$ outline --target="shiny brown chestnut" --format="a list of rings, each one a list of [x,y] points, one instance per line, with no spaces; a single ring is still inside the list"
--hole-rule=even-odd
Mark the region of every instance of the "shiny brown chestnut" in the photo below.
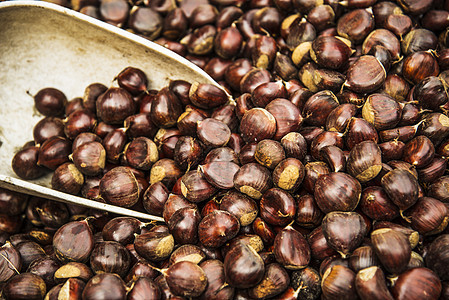
[[[196,264],[192,262],[188,261],[182,261],[174,264],[167,269],[164,273],[165,278],[168,285],[171,291],[176,295],[187,297],[196,297],[202,294],[206,288],[207,284],[207,278],[203,269]]]
[[[437,299],[441,293],[442,287],[441,281],[438,277],[434,272],[427,268],[414,268],[409,270],[408,270],[399,275],[396,281],[391,290],[392,294],[395,299],[401,300],[406,299],[412,295],[418,297],[430,299]]]
[[[64,124],[61,118],[55,117],[46,117],[41,120],[34,126],[33,131],[33,136],[35,144],[42,144],[44,141],[53,136],[64,136]]]
[[[365,38],[374,28],[374,20],[373,16],[364,9],[355,9],[350,11],[339,18],[337,24],[337,31],[339,35],[352,41],[356,43],[362,42]]]
[[[36,95],[33,96],[35,106],[39,113],[46,116],[61,116],[64,112],[65,106],[67,103],[67,98],[63,92],[55,88],[47,87],[49,88],[44,88],[38,91]]]
[[[205,177],[202,172],[198,172],[196,171],[190,171],[188,172],[180,178],[180,182],[181,186],[180,187],[182,195],[188,200],[194,203],[202,202],[208,199],[216,193],[217,189],[207,181]]]
[[[37,164],[40,147],[32,146],[30,147],[24,148],[15,153],[11,162],[11,166],[15,174],[19,177],[23,179],[28,180],[36,179],[45,175],[47,171],[46,168]]]
[[[447,188],[449,185],[449,176],[442,176],[433,182],[428,188],[428,193],[427,195],[434,198],[446,203],[449,202],[449,189]]]
[[[295,158],[301,161],[303,160],[307,152],[307,143],[303,136],[298,132],[291,132],[282,137],[282,138],[280,142],[284,149],[287,157],[290,157]]]
[[[360,203],[360,208],[364,214],[374,220],[383,220],[390,221],[394,219],[399,216],[399,210],[395,204],[391,201],[382,187],[376,186],[371,186],[363,189],[361,196]]]
[[[273,188],[266,191],[263,195],[260,201],[260,214],[261,218],[271,225],[280,226],[284,226],[290,223],[294,218],[296,211],[295,201],[293,197],[285,191],[277,188]]]
[[[380,266],[380,263],[377,258],[372,247],[370,246],[362,246],[357,248],[356,248],[350,256],[349,259],[349,265],[352,270],[357,273],[361,270],[371,267],[376,266]]]
[[[90,254],[94,247],[94,243],[92,231],[87,223],[84,219],[83,221],[74,221],[67,223],[58,229],[54,235],[53,241],[53,245],[56,255],[60,261],[65,262],[75,261],[76,262],[86,262],[89,258]]]
[[[291,132],[295,132],[301,127],[303,120],[300,111],[292,102],[285,99],[278,98],[271,101],[265,108],[268,112],[272,114],[276,121],[276,132],[272,139],[279,140],[287,134]]]
[[[325,297],[329,299],[335,299],[339,298],[350,299],[357,299],[357,295],[354,283],[356,275],[352,270],[347,267],[339,265],[335,265],[327,270],[324,274],[322,280],[322,292]]]
[[[418,197],[418,182],[416,178],[408,171],[401,169],[394,169],[383,176],[381,180],[381,184],[388,196],[394,204],[398,206],[402,211],[412,206],[417,201]]]
[[[258,142],[264,139],[270,139],[275,135],[276,131],[276,120],[272,114],[265,109],[261,108],[253,108],[245,112],[241,120],[240,127],[240,131],[243,138],[247,142]]]
[[[404,213],[406,220],[410,222],[411,227],[415,230],[424,235],[433,235],[437,234],[441,232],[447,227],[449,220],[449,208],[442,202],[436,199],[429,197],[420,197],[415,204],[406,211]]]
[[[83,174],[78,170],[74,164],[70,163],[64,163],[58,167],[55,171],[52,176],[51,185],[53,189],[75,195],[79,193],[84,183],[84,178]]]
[[[344,86],[357,93],[368,93],[374,91],[382,86],[386,78],[386,72],[384,68],[380,62],[373,56],[369,55],[363,55],[354,62],[347,71],[346,78],[347,78]]]
[[[375,142],[371,141],[364,141],[359,143],[352,148],[350,152],[347,160],[346,167],[348,173],[357,179],[361,182],[366,182],[374,178],[378,175],[382,168],[382,161],[381,152],[379,146]]]
[[[349,103],[343,103],[335,108],[328,114],[325,125],[327,131],[335,131],[343,133],[345,131],[348,124],[351,118],[355,116],[357,112],[357,106],[353,104]]]
[[[352,117],[347,126],[347,131],[345,135],[345,142],[349,149],[351,149],[357,144],[363,141],[371,140],[377,143],[379,139],[378,134],[374,126],[364,119],[362,118]]]
[[[338,69],[344,65],[352,54],[351,48],[345,43],[341,40],[337,38],[329,36],[318,36],[312,43],[310,52],[310,56],[316,63],[322,67],[330,69]]]
[[[224,270],[226,282],[231,286],[237,288],[249,288],[254,286],[262,280],[265,271],[265,267],[262,259],[260,256],[252,247],[245,243],[240,241],[229,250],[226,255],[224,261]]]
[[[359,295],[364,298],[375,299],[379,299],[394,300],[386,284],[385,276],[381,268],[377,266],[372,266],[359,271],[356,276],[355,281],[355,287]]]
[[[225,146],[230,139],[231,131],[228,126],[224,123],[216,119],[212,118],[208,118],[197,122],[197,128],[196,133],[199,139],[208,147],[215,148]]]
[[[359,201],[361,193],[361,186],[359,182],[351,176],[345,173],[336,173],[326,174],[319,177],[316,181],[314,190],[314,194],[317,204],[324,213],[338,210],[339,211],[351,211],[355,209]]]
[[[251,224],[257,216],[259,209],[255,201],[252,199],[236,191],[231,190],[223,196],[219,205],[219,209],[227,211],[237,217],[241,226],[247,226]]]
[[[272,187],[272,180],[271,175],[268,169],[264,167],[257,163],[249,163],[242,166],[237,172],[234,177],[234,187],[239,191],[255,199],[260,199],[265,191]]]
[[[87,283],[83,291],[82,296],[83,299],[96,299],[100,298],[113,299],[122,299],[126,297],[126,288],[125,284],[121,278],[117,274],[107,273],[100,273],[91,278]]]
[[[176,123],[179,117],[183,113],[182,105],[180,101],[174,93],[167,87],[165,87],[158,92],[154,98],[152,102],[150,114],[151,119],[156,126],[163,128],[168,128],[173,127]]]
[[[108,203],[125,207],[130,207],[134,205],[139,199],[140,190],[136,178],[130,168],[120,166],[112,169],[106,173],[103,177],[100,182],[99,189],[100,196]]]
[[[85,175],[90,176],[96,176],[100,174],[103,170],[105,166],[106,160],[106,151],[102,144],[94,141],[83,144],[75,149],[71,156],[74,164],[79,171]]]
[[[277,233],[273,246],[273,251],[276,257],[276,261],[282,265],[287,269],[294,270],[302,269],[308,265],[311,259],[311,251],[307,241],[305,237],[299,232],[292,227],[293,226],[288,225]]]
[[[125,89],[121,88],[116,88],[112,87],[107,90],[102,94],[98,98],[96,102],[96,112],[98,117],[103,121],[109,124],[121,124],[124,120],[135,112],[135,103],[130,94]]]
[[[224,269],[223,263],[219,260],[214,259],[210,259],[198,264],[203,270],[206,276],[207,280],[207,286],[205,291],[200,297],[201,300],[208,299],[217,299],[232,300],[234,293],[234,289],[230,286],[224,286],[225,282],[225,278]]]
[[[322,230],[327,242],[331,248],[337,251],[343,258],[347,257],[350,253],[360,245],[366,233],[367,228],[362,216],[355,212],[341,212],[335,211],[327,214],[324,218],[322,224]]]
[[[411,250],[410,243],[407,238],[403,233],[387,228],[374,230],[371,234],[371,238],[372,246],[383,267],[389,272],[393,274],[399,274],[404,271],[411,257]]]
[[[199,108],[208,109],[214,108],[220,106],[224,104],[229,100],[225,92],[221,89],[213,85],[209,84],[201,84],[196,82],[191,85],[189,92],[189,98],[192,103]]]
[[[122,278],[126,275],[130,266],[130,256],[127,249],[121,244],[117,242],[113,241],[104,241],[96,244],[91,254],[90,259],[90,265],[92,269],[96,274],[101,273],[114,273],[118,274]]]
[[[429,246],[427,254],[425,258],[426,265],[432,270],[436,273],[441,280],[446,280],[449,278],[449,274],[447,269],[445,266],[447,265],[449,256],[448,255],[448,250],[447,243],[449,240],[449,234],[444,234],[437,237]]]
[[[421,135],[414,138],[405,145],[404,149],[403,160],[413,165],[418,168],[423,167],[429,164],[432,160],[434,156],[435,150],[434,146],[430,139],[425,136]]]
[[[308,99],[303,108],[302,113],[304,117],[304,122],[312,126],[321,126],[325,125],[326,119],[332,110],[338,107],[339,103],[337,98],[330,90],[325,90],[320,92],[316,93]]]
[[[16,276],[11,279],[7,283],[3,288],[3,292],[5,296],[9,299],[43,299],[46,293],[46,285],[44,281],[40,276],[30,273],[24,273]]]
[[[417,84],[425,78],[431,76],[438,76],[439,72],[439,69],[437,61],[434,56],[430,53],[423,51],[419,51],[411,54],[406,57],[403,64],[402,72],[404,79],[405,79],[415,84]],[[422,68],[423,65],[426,65],[426,68]]]
[[[203,245],[207,247],[211,247],[215,248],[223,245],[229,240],[236,236],[240,228],[240,224],[237,218],[233,215],[227,211],[217,210],[205,216],[201,221],[198,228],[198,236],[200,241]]]
[[[144,258],[150,261],[162,261],[170,256],[174,248],[174,236],[167,232],[148,232],[135,236],[134,247],[136,252]]]
[[[67,138],[55,136],[48,139],[40,146],[39,151],[37,164],[48,168],[54,170],[60,165],[64,163],[69,161],[69,157],[68,157],[71,152],[71,142]]]
[[[3,271],[0,277],[0,282],[7,282],[10,278],[19,273],[22,267],[22,259],[19,252],[15,248],[10,242],[6,242],[5,244],[0,247],[1,258],[0,263],[1,268]]]
[[[170,231],[175,239],[176,243],[183,245],[188,244],[193,244],[197,243],[198,239],[198,227],[201,220],[201,216],[199,211],[195,208],[190,208],[186,207],[176,211],[170,218],[168,222],[168,226]]]
[[[400,122],[402,109],[398,102],[394,99],[386,95],[380,94],[372,94],[367,97],[365,104],[362,109],[362,114],[363,118],[375,126],[378,131],[396,127],[396,126]]]

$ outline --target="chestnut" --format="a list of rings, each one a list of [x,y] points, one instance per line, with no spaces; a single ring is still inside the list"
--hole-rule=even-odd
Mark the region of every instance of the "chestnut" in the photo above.
[[[380,263],[376,256],[375,252],[374,254],[374,249],[370,246],[362,246],[357,248],[352,252],[352,253],[349,258],[349,265],[352,270],[357,273],[362,270],[368,268],[375,266],[380,266]]]
[[[271,225],[280,226],[284,226],[290,223],[294,218],[296,211],[295,201],[292,196],[285,191],[281,189],[276,188],[272,188],[265,192],[260,200],[260,214],[261,218]]]
[[[362,216],[355,212],[341,212],[335,211],[327,214],[322,221],[322,228],[324,236],[330,247],[340,253],[343,258],[345,258],[355,249],[360,245],[367,231],[367,228]]]
[[[362,190],[360,201],[360,208],[364,214],[374,220],[381,220],[390,221],[394,219],[399,216],[399,210],[397,206],[392,202],[383,188],[378,186],[370,186]]]
[[[250,246],[244,242],[240,241],[231,248],[227,253],[224,260],[224,270],[226,282],[231,286],[237,288],[249,288],[254,286],[260,282],[263,279],[265,270],[264,262],[258,253]]]
[[[206,276],[207,280],[207,284],[206,288],[204,292],[200,297],[201,300],[208,299],[220,299],[229,300],[233,299],[234,292],[234,288],[230,286],[224,286],[225,282],[224,265],[220,260],[214,259],[210,259],[198,264],[203,270]]]
[[[207,200],[217,192],[217,188],[213,185],[209,183],[205,177],[202,172],[190,171],[185,174],[179,179],[180,183],[180,187],[181,193],[186,199],[194,203],[198,203]]]
[[[170,289],[174,294],[185,297],[196,297],[202,294],[206,288],[207,284],[207,278],[205,273],[201,267],[194,263],[189,261],[181,261],[174,264],[168,268],[164,275],[167,283]]]
[[[265,109],[261,108],[253,108],[245,112],[241,120],[240,127],[240,131],[243,138],[246,142],[258,142],[265,139],[270,139],[275,135],[276,131],[276,120],[272,114]]]
[[[372,92],[381,87],[384,82],[386,78],[386,72],[384,68],[380,62],[373,56],[369,55],[363,55],[356,60],[350,67],[347,72],[347,78],[345,84],[349,89],[357,93],[367,93]],[[369,39],[367,38],[365,42]]]
[[[316,63],[322,67],[330,69],[338,69],[344,65],[352,54],[352,49],[345,43],[341,40],[335,37],[329,36],[318,36],[312,43],[310,52],[310,56]]]
[[[91,278],[87,283],[82,293],[82,299],[100,299],[98,298],[107,299],[122,299],[126,298],[126,288],[125,284],[121,278],[117,274],[107,273],[100,273]]]
[[[429,246],[427,254],[425,260],[427,267],[434,271],[438,276],[442,280],[447,280],[449,277],[448,269],[446,268],[448,260],[448,246],[447,242],[449,239],[449,234],[444,234],[437,237]]]
[[[253,222],[257,216],[259,209],[257,204],[254,200],[247,196],[234,190],[231,190],[222,197],[219,205],[219,209],[227,211],[237,217],[241,226],[247,226],[253,223]]]
[[[414,268],[401,273],[398,277],[391,290],[393,297],[400,300],[405,299],[409,297],[423,297],[429,299],[437,299],[441,293],[442,287],[441,281],[435,273],[429,269],[425,268]]]
[[[353,211],[356,207],[358,205],[362,190],[359,182],[351,176],[345,173],[338,172],[323,175],[318,177],[315,184],[314,193],[315,199],[318,206],[324,213],[328,213],[332,211]]]
[[[242,166],[237,172],[234,177],[234,187],[240,192],[249,196],[254,199],[260,199],[265,191],[272,187],[272,180],[271,175],[268,169],[257,163],[249,163]]]
[[[38,156],[37,165],[43,166],[48,168],[54,170],[60,165],[64,163],[69,161],[69,155],[71,152],[71,141],[63,137],[55,136],[48,139],[40,146]]]
[[[70,163],[64,163],[58,167],[55,171],[52,176],[51,185],[53,189],[72,194],[76,195],[81,189],[84,183],[84,176],[74,164]]]
[[[229,212],[221,210],[217,210],[208,214],[203,218],[199,224],[198,229],[198,236],[200,241],[204,246],[214,248],[220,247],[233,238],[238,234],[240,228],[240,224],[237,218]]]
[[[45,175],[47,171],[45,167],[38,165],[38,160],[40,148],[35,146],[31,146],[20,150],[14,154],[11,164],[12,169],[17,176],[23,179],[28,180],[36,179]]]
[[[112,169],[106,173],[100,181],[99,190],[100,196],[108,203],[124,207],[130,207],[134,205],[139,199],[140,190],[136,178],[130,168],[120,166]]]
[[[385,276],[382,270],[377,266],[373,266],[360,270],[357,274],[355,280],[355,287],[359,296],[363,298],[376,299],[381,299],[394,300],[386,284]]]
[[[383,176],[381,180],[381,184],[391,201],[396,205],[402,210],[404,210],[412,206],[418,199],[418,194],[419,190],[418,183],[417,179],[408,171],[401,169],[394,169]]]
[[[284,266],[287,269],[292,270],[296,270],[304,268],[310,263],[311,257],[311,250],[307,241],[305,237],[299,232],[289,225],[279,231],[276,236],[273,245],[273,251],[277,262]]]
[[[288,287],[290,282],[290,278],[286,270],[282,266],[277,263],[272,263],[267,265],[265,269],[265,273],[264,277],[260,283],[253,287],[249,289],[248,294],[252,297],[257,299],[261,299],[267,297],[274,297],[278,295],[284,291]]]
[[[85,175],[90,176],[97,176],[102,172],[105,167],[106,159],[106,150],[100,142],[93,141],[81,145],[76,148],[71,155],[71,159],[72,159],[76,167],[79,171]]]
[[[335,299],[339,298],[346,299],[357,299],[358,297],[355,286],[355,280],[356,274],[352,270],[347,267],[339,265],[335,265],[327,270],[323,276],[322,281],[322,292],[324,297],[328,299]]]
[[[22,259],[19,252],[15,248],[10,242],[6,242],[5,244],[0,247],[1,260],[0,261],[0,268],[3,270],[0,277],[0,282],[2,283],[7,282],[10,278],[19,273],[22,267]]]
[[[10,279],[5,285],[2,290],[7,299],[43,299],[46,293],[46,285],[44,281],[40,276],[30,273],[22,273]]]
[[[167,232],[148,232],[136,236],[135,238],[134,245],[136,252],[144,258],[150,261],[162,261],[170,256],[174,248],[174,236]]]
[[[184,207],[178,210],[171,216],[168,222],[168,227],[174,238],[177,243],[182,245],[187,244],[193,244],[197,243],[199,234],[198,229],[201,218],[200,212],[195,208]]]
[[[153,123],[157,126],[163,128],[168,128],[172,127],[176,124],[179,117],[182,113],[182,105],[180,101],[174,93],[167,87],[165,87],[158,92],[154,98],[151,105],[150,117]]]
[[[440,201],[430,197],[420,197],[415,204],[404,212],[405,218],[411,223],[411,227],[415,230],[424,235],[432,235],[437,234],[441,232],[446,228],[449,221],[449,208]]]
[[[353,176],[361,182],[366,182],[374,178],[378,175],[382,168],[382,162],[381,151],[379,147],[375,142],[371,141],[364,141],[355,145],[351,150],[347,159],[346,168],[349,174]]]
[[[404,271],[411,257],[411,249],[410,244],[407,238],[403,233],[387,228],[374,230],[371,234],[371,240],[373,248],[383,267],[389,272],[393,274],[399,274]]]
[[[94,243],[92,230],[84,219],[83,221],[74,221],[67,223],[59,228],[54,235],[53,241],[53,245],[56,257],[63,262],[68,262],[72,261],[79,262],[86,262],[89,258],[90,254],[94,247]]]
[[[144,72],[140,69],[133,67],[129,66],[122,70],[116,77],[117,82],[120,87],[125,89],[133,95],[137,95],[141,93],[146,91],[147,89],[148,80]]]
[[[120,124],[130,115],[134,114],[135,110],[135,103],[130,94],[125,89],[121,88],[116,88],[112,87],[107,90],[102,94],[98,98],[96,102],[96,111],[99,118],[103,121],[109,124]]]

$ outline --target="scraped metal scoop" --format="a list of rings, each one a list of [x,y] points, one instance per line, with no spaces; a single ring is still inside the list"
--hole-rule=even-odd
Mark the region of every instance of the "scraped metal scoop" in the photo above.
[[[149,88],[158,89],[168,85],[170,79],[181,79],[191,82],[218,84],[198,67],[182,57],[163,47],[131,33],[82,14],[50,3],[37,1],[9,1],[0,3],[0,187],[53,200],[90,207],[118,214],[132,216],[143,219],[163,221],[163,218],[58,192],[49,188],[51,175],[31,182],[18,179],[11,167],[12,156],[28,141],[33,140],[32,132],[34,125],[44,117],[35,111],[33,98],[27,94],[36,94],[41,88],[52,87],[59,89],[70,99],[83,96],[85,87],[92,83],[97,82],[110,86],[115,76],[127,66],[137,67],[144,71],[149,78]]]

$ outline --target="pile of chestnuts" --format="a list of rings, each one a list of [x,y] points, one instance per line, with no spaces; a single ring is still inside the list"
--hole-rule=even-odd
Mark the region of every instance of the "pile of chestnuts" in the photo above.
[[[58,88],[43,88],[34,95],[36,110],[44,117],[33,129],[33,139],[15,154],[11,166],[19,178],[31,180],[52,172],[51,186],[56,190],[164,217],[165,224],[147,222],[0,189],[0,298],[10,299],[324,299],[449,299],[449,175],[446,167],[449,155],[449,0],[348,1],[270,0],[143,0],[67,0],[60,3],[164,45],[201,67],[223,87],[176,79],[160,90],[151,90],[148,76],[135,65],[119,72],[110,88],[101,83],[91,83],[80,98],[68,99]]]

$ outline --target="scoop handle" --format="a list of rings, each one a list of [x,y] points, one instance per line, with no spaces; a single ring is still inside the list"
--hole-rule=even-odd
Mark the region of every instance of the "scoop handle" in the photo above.
[[[39,185],[28,182],[23,180],[0,174],[0,187],[13,191],[52,200],[69,204],[80,205],[82,206],[109,212],[116,214],[134,217],[140,219],[164,222],[163,218],[156,216],[131,210],[126,208],[116,206],[87,199],[58,191]]]

